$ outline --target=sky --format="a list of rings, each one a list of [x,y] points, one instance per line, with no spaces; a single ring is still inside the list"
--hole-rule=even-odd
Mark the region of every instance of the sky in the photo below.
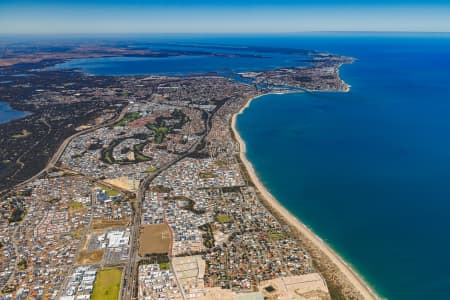
[[[0,0],[0,34],[35,34],[130,33],[289,33],[315,31],[381,31],[450,32],[450,0],[314,0],[183,0],[149,0],[145,1],[133,0],[124,1],[108,0],[80,0],[76,1],[34,0]]]

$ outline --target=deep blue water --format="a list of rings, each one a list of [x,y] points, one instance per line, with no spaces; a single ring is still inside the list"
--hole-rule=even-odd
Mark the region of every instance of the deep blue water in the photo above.
[[[0,124],[8,122],[25,116],[29,114],[27,112],[19,111],[15,110],[10,107],[8,103],[5,103],[0,101]]]
[[[81,69],[83,72],[100,75],[142,75],[146,74],[169,75],[190,75],[210,73],[216,73],[227,76],[233,76],[240,72],[265,70],[296,65],[297,66],[302,66],[310,64],[311,57],[301,54],[289,55],[284,53],[251,51],[245,51],[245,49],[233,48],[226,47],[219,49],[210,48],[208,45],[187,46],[167,44],[139,44],[139,47],[145,47],[154,50],[178,50],[199,52],[199,55],[185,55],[165,57],[118,57],[75,59],[54,66],[48,69]],[[207,54],[211,52],[218,53],[222,55],[235,55],[233,56],[212,56]]]
[[[390,299],[449,299],[450,290],[450,42],[448,37],[344,37],[298,39],[298,44],[308,45],[314,49],[325,47],[329,50],[356,57],[358,61],[343,68],[341,76],[353,86],[350,93],[324,93],[281,95],[269,95],[255,101],[238,120],[238,128],[247,145],[248,155],[266,186],[288,209],[298,216],[348,260],[376,289],[381,295]]]
[[[199,45],[243,45],[311,49],[356,57],[356,63],[342,67],[341,77],[353,87],[349,93],[316,93],[267,96],[257,100],[238,119],[238,128],[247,144],[248,156],[265,185],[282,203],[330,244],[368,280],[382,296],[392,299],[449,299],[450,289],[450,34],[331,34],[326,33],[282,36],[199,36],[140,37],[141,41],[168,43],[181,42]],[[76,60],[66,63],[64,67],[78,67],[92,74],[192,74],[216,71],[222,73],[255,70],[290,65],[297,60],[278,53],[267,58],[244,58],[238,59],[190,56],[160,59],[114,59]]]

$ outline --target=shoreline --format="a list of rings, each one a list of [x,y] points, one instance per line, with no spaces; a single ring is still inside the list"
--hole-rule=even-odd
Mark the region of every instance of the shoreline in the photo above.
[[[19,116],[15,116],[8,118],[2,119],[1,116],[0,117],[0,125],[9,123],[10,122],[24,118],[32,114],[32,112],[21,110],[16,109],[12,107],[11,103],[3,101],[0,100],[0,106],[3,110],[0,111],[0,115],[3,113],[6,115],[11,114],[22,114]]]
[[[262,183],[252,165],[246,157],[246,146],[236,127],[236,119],[241,114],[250,106],[251,102],[261,97],[271,94],[285,94],[283,93],[266,93],[249,99],[247,101],[238,112],[232,116],[231,124],[231,128],[235,138],[239,145],[239,156],[250,178],[257,190],[262,196],[267,204],[276,212],[285,219],[285,222],[296,230],[302,235],[316,248],[334,264],[346,279],[361,295],[365,299],[381,299],[361,276],[354,270],[328,245],[318,236],[280,203],[267,189]]]

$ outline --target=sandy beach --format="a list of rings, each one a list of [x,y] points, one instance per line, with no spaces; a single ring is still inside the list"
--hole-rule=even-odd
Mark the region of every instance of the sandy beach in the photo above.
[[[268,205],[281,216],[285,219],[286,223],[297,230],[299,234],[303,236],[314,248],[314,252],[319,253],[320,258],[329,259],[339,271],[346,281],[352,285],[354,289],[358,292],[363,299],[381,299],[358,274],[330,247],[304,224],[284,207],[280,204],[276,198],[272,196],[259,179],[252,165],[246,158],[246,147],[236,128],[236,119],[238,115],[242,114],[245,109],[250,105],[252,101],[266,95],[266,94],[249,99],[246,103],[232,118],[231,126],[235,137],[239,143],[240,147],[240,158],[246,169],[250,178]]]

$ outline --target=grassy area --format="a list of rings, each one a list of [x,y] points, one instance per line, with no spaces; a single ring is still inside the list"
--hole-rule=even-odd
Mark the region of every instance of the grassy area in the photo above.
[[[146,172],[149,173],[153,173],[157,171],[158,170],[155,166],[151,166],[147,168]]]
[[[150,160],[148,159],[150,158],[138,152],[136,152],[134,153],[135,157],[135,161],[138,162],[142,162]]]
[[[157,144],[161,144],[165,136],[165,132],[160,131],[156,131],[154,142]]]
[[[169,131],[169,128],[165,126],[158,126],[154,124],[148,124],[147,127],[148,128],[154,132],[154,142],[157,144],[161,144],[164,139],[164,138]]]
[[[216,219],[219,223],[224,224],[222,223],[227,223],[231,222],[231,220],[230,216],[229,216],[225,214],[218,214],[217,216],[216,214]]]
[[[77,228],[72,230],[70,234],[70,236],[74,239],[81,239],[83,236],[83,231],[85,230],[85,226],[81,226]]]
[[[28,264],[26,259],[23,259],[19,261],[17,265],[19,270],[23,270],[27,269]]]
[[[13,135],[12,137],[15,139],[19,139],[27,137],[32,134],[30,133],[32,132],[27,131],[29,130],[23,129],[21,133]]]
[[[134,149],[135,151],[139,152],[143,153],[142,152],[145,147],[147,143],[141,143],[136,145],[135,144]]]
[[[134,113],[129,113],[125,115],[125,117],[121,120],[114,124],[114,126],[124,126],[131,122],[140,118],[141,116],[142,115],[138,112],[132,112]]]
[[[118,196],[120,193],[121,192],[114,189],[104,186],[103,188],[105,191],[108,197],[111,197]]]
[[[113,164],[112,154],[111,152],[113,151],[106,151],[104,158],[107,163],[112,164]]]
[[[161,270],[168,270],[169,268],[169,262],[159,262],[159,266]]]
[[[69,206],[72,210],[76,210],[82,208],[83,206],[83,204],[79,202],[73,201],[69,204]]]
[[[276,231],[274,230],[270,230],[268,233],[269,238],[275,241],[286,239],[288,237],[285,233]]]
[[[203,179],[207,179],[214,178],[215,176],[214,172],[211,170],[207,170],[209,171],[203,171],[198,173],[199,177]]]
[[[117,300],[119,297],[120,286],[122,277],[122,271],[119,269],[103,269],[98,272],[94,285],[93,292],[91,299],[94,300]]]

